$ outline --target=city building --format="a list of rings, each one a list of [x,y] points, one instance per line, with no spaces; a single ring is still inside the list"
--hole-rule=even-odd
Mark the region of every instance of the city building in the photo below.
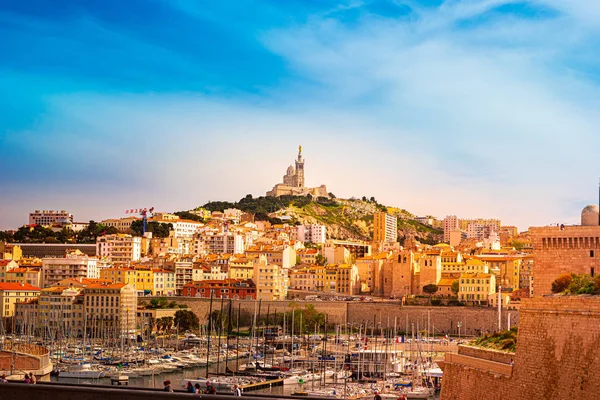
[[[323,246],[323,251],[326,252],[328,247],[344,247],[349,251],[351,256],[351,260],[355,260],[362,257],[368,256],[372,254],[372,248],[371,244],[364,242],[360,241],[340,240],[328,240]]]
[[[137,292],[135,286],[122,283],[113,283],[109,284],[89,284],[83,289],[85,311],[88,319],[92,337],[103,337],[110,331],[113,335],[117,333],[119,337],[125,334],[130,335],[135,333],[136,326]]]
[[[376,212],[374,215],[374,231],[373,240],[376,242],[381,242],[392,243],[397,241],[398,233],[397,222],[397,218],[388,214],[384,212]]]
[[[153,269],[153,295],[158,296],[174,296],[176,293],[176,275],[174,271],[172,271],[161,269]]]
[[[312,291],[316,290],[315,281],[315,268],[307,264],[301,264],[296,266],[289,271],[289,285],[290,289],[296,290],[307,291]]]
[[[119,219],[106,219],[100,222],[102,224],[108,227],[113,227],[117,229],[122,233],[126,233],[130,232],[131,226],[135,221],[140,220],[140,218],[131,216]]]
[[[487,238],[494,232],[498,232],[500,225],[500,220],[485,220],[482,222],[476,221],[470,222],[467,226],[467,238],[481,240]]]
[[[46,258],[42,259],[42,263],[43,287],[53,286],[58,282],[64,279],[70,279],[87,278],[94,279],[99,278],[99,274],[97,266],[98,259],[94,257],[90,257],[79,252],[73,252],[61,258]]]
[[[223,280],[211,280],[186,283],[183,288],[182,295],[186,297],[198,297],[211,298],[211,292],[214,298],[243,299],[256,299],[256,286],[252,280],[248,279],[245,280],[229,279]]]
[[[455,215],[449,215],[444,218],[443,223],[444,236],[443,238],[444,242],[449,243],[450,241],[451,236],[451,232],[455,231],[459,231],[459,220],[457,216]]]
[[[0,241],[0,260],[9,260],[20,261],[23,256],[22,248],[18,245],[10,244]]]
[[[276,264],[286,269],[290,268],[296,264],[296,250],[292,247],[288,245],[277,246],[271,245],[256,245],[248,248],[244,253],[248,256],[253,256],[258,259],[262,256],[265,256],[268,263],[271,264]]]
[[[253,280],[256,286],[256,299],[261,300],[283,300],[287,297],[288,277],[288,269],[275,264],[268,263],[263,257],[254,266]]]
[[[29,214],[29,225],[40,225],[45,226],[57,224],[62,225],[66,225],[73,222],[73,215],[69,213],[64,210],[57,211],[53,210],[35,210],[34,212]]]
[[[6,282],[6,273],[11,270],[19,267],[19,265],[16,261],[12,260],[4,259],[0,259],[0,282]]]
[[[223,232],[221,233],[201,235],[199,238],[204,244],[201,248],[206,252],[212,254],[243,254],[245,249],[243,236],[236,233],[228,232]]]
[[[301,264],[310,264],[308,265],[316,264],[316,258],[317,254],[319,254],[317,249],[313,248],[309,248],[305,249],[300,249],[296,251],[296,254],[299,259]]]
[[[93,257],[97,255],[97,244],[78,244],[70,243],[66,244],[60,243],[18,243],[18,246],[21,248],[23,257],[37,258],[54,257],[63,257],[68,253],[72,251],[77,250],[86,255]]]
[[[241,220],[243,213],[241,210],[233,208],[227,208],[229,209],[224,209],[224,219],[228,221],[230,221],[235,224],[239,224]]]
[[[249,279],[253,279],[254,267],[254,263],[259,260],[252,258],[238,258],[235,260],[230,260],[229,264],[228,275],[228,279],[244,280]]]
[[[13,317],[15,309],[15,304],[21,302],[26,302],[38,298],[41,289],[38,287],[23,283],[0,283],[0,317]]]
[[[326,233],[327,231],[325,226],[320,224],[307,224],[297,226],[297,240],[304,242],[308,242],[320,244],[325,243],[326,239]]]
[[[304,162],[302,155],[302,146],[300,146],[297,158],[295,162],[295,168],[290,165],[287,169],[286,173],[283,178],[283,182],[275,185],[272,190],[266,193],[267,196],[277,197],[284,195],[294,195],[303,196],[308,194],[319,197],[329,197],[325,184],[315,188],[306,188],[305,185]]]
[[[137,280],[137,274],[135,269],[127,267],[117,267],[115,268],[109,268],[103,269],[100,273],[100,279],[110,281],[116,283],[122,283],[131,285],[136,288]]]
[[[174,265],[176,282],[176,293],[181,295],[184,285],[189,282],[192,282],[193,274],[193,262],[189,261],[176,261]],[[219,269],[220,272],[220,266]]]
[[[134,261],[138,261],[141,259],[142,237],[135,237],[128,234],[109,234],[111,235],[99,236],[96,243],[98,256],[109,258],[114,265],[127,265]]]
[[[138,296],[148,296],[154,294],[154,271],[150,268],[135,268],[136,279],[136,283],[135,285],[138,292]]]
[[[486,273],[465,273],[460,276],[459,283],[459,291],[458,296],[459,300],[468,304],[487,304],[489,295],[496,293],[496,282],[494,274]]]
[[[43,287],[43,280],[42,271],[38,268],[20,268],[14,268],[6,272],[5,279],[2,281],[9,283],[26,283],[36,287]]]
[[[42,289],[38,301],[38,328],[42,331],[46,329],[53,333],[59,330],[69,337],[81,337],[85,328],[85,315],[82,288],[59,286],[54,286],[48,288]]]
[[[351,295],[356,295],[360,293],[360,283],[358,271],[358,267],[353,264],[341,264],[336,267],[337,277],[336,290],[338,294]]]

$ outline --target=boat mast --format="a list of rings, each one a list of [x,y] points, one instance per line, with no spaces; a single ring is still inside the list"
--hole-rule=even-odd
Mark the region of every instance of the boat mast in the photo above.
[[[290,369],[293,370],[294,356],[294,315],[295,317],[294,313],[295,309],[292,309],[291,329],[291,358]]]
[[[237,352],[236,355],[236,368],[235,372],[237,373],[237,372],[239,368],[239,359],[240,351],[239,347],[240,329],[240,318],[241,306],[241,302],[238,302],[237,324],[236,350]],[[252,343],[252,342],[253,341],[249,342]]]
[[[221,344],[221,337],[223,326],[223,308],[224,298],[222,293],[221,295],[221,301],[219,315],[218,337],[217,361],[217,370],[216,368],[217,376],[219,373],[220,362]]]
[[[233,300],[229,299],[228,315],[227,328],[227,332],[226,343],[225,370],[226,374],[228,371],[229,349],[229,337],[231,333],[232,325],[231,327],[232,313],[232,301]]]
[[[211,335],[212,321],[212,317],[213,295],[213,290],[209,288],[210,292],[209,312],[208,321],[208,325],[207,330],[208,328],[207,336],[208,340],[207,343],[206,364],[206,374],[205,376],[208,380],[209,372],[209,365],[210,347]]]

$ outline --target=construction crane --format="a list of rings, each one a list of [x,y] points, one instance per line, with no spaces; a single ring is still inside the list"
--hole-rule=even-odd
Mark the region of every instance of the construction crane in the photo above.
[[[147,220],[148,216],[152,216],[154,212],[154,207],[149,207],[151,208],[146,208],[130,209],[126,210],[126,214],[137,214],[141,216],[142,218],[142,236],[144,236],[147,230]]]

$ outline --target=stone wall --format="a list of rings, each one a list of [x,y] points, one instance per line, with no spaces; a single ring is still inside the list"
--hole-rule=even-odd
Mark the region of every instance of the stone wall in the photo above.
[[[546,297],[523,300],[516,353],[510,376],[499,369],[498,365],[508,365],[489,361],[497,356],[486,350],[473,351],[461,349],[459,355],[447,355],[442,367],[444,372],[441,400],[513,399],[518,400],[541,399],[570,399],[587,400],[598,399],[600,391],[600,297]]]
[[[551,293],[551,284],[558,276],[565,273],[588,274],[600,273],[599,269],[600,259],[600,226],[567,226],[563,231],[557,227],[546,227],[530,228],[533,250],[534,261],[533,268],[533,293],[534,297]]]
[[[306,304],[313,304],[318,312],[327,313],[329,323],[345,325],[347,323],[358,325],[368,323],[371,327],[374,322],[386,326],[394,327],[394,320],[399,330],[417,328],[421,330],[427,329],[428,321],[432,332],[457,335],[478,335],[482,332],[494,331],[497,325],[497,312],[494,308],[449,307],[401,306],[399,302],[331,301],[315,301],[311,302],[298,300],[291,301],[261,301],[261,315],[266,315],[268,309],[272,313],[291,312],[292,307],[304,308]],[[177,303],[186,305],[197,314],[201,321],[205,320],[209,312],[209,299],[201,298],[179,297],[175,299]],[[259,304],[253,300],[232,300],[232,305],[234,312],[241,304],[241,310],[252,313]],[[517,326],[520,312],[512,310],[511,315],[511,326]],[[220,299],[213,299],[213,310],[219,309],[221,305]],[[223,308],[227,309],[229,300],[225,300]],[[459,332],[458,323],[462,325]],[[143,298],[144,302],[150,298]],[[503,320],[506,324],[506,315]]]
[[[499,363],[508,364],[514,362],[515,354],[509,352],[499,351],[491,349],[485,349],[477,347],[466,345],[458,345],[458,354],[459,354],[471,357],[483,359]]]

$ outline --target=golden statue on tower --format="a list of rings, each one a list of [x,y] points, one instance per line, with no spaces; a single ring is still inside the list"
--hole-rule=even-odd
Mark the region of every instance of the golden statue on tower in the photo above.
[[[303,153],[302,152],[302,147],[303,146],[299,145],[299,154]]]

